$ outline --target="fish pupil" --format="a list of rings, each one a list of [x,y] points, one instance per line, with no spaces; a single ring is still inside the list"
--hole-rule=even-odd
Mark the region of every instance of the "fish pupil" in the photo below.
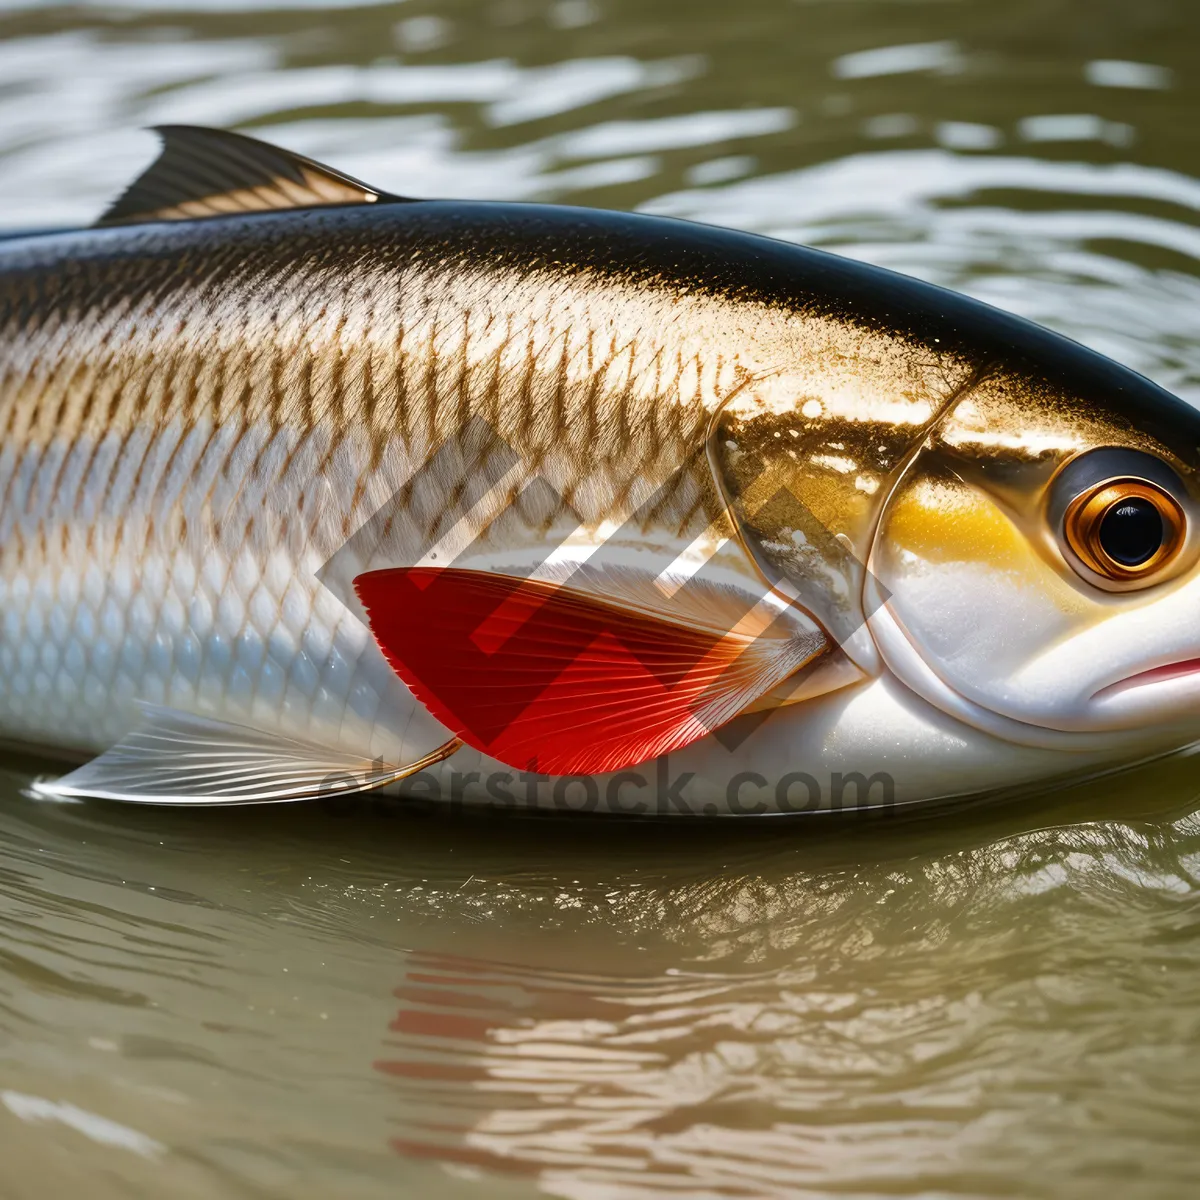
[[[1161,547],[1164,535],[1163,519],[1156,506],[1149,500],[1137,497],[1132,497],[1114,504],[1103,517],[1099,530],[1099,542],[1105,553],[1115,562],[1126,567],[1134,567],[1143,564],[1153,557]]]

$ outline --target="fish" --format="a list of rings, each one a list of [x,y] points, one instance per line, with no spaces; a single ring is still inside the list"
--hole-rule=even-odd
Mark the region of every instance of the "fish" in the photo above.
[[[210,805],[329,800],[390,788],[408,800],[656,816],[766,816],[947,801],[1110,771],[1194,744],[1200,687],[1200,413],[1147,379],[1060,335],[945,289],[800,245],[664,217],[552,205],[410,199],[375,188],[313,160],[231,131],[171,125],[156,160],[91,228],[5,236],[0,247],[0,737],[64,763],[33,787],[43,799]]]

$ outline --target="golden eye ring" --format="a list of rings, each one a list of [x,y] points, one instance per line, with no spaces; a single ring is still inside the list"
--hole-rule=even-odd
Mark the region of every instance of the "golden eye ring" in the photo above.
[[[1124,582],[1146,579],[1159,571],[1173,559],[1183,545],[1186,528],[1186,519],[1182,508],[1171,495],[1158,486],[1141,479],[1123,478],[1105,481],[1090,488],[1070,502],[1064,516],[1064,531],[1067,544],[1085,566],[1106,579]]]

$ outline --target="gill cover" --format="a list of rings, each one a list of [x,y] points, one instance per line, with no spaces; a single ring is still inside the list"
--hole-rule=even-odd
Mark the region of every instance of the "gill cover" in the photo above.
[[[743,545],[771,586],[790,602],[810,614],[852,662],[870,674],[878,670],[878,658],[864,618],[886,595],[886,587],[866,587],[872,539],[881,506],[929,430],[975,376],[966,361],[915,353],[901,337],[827,320],[818,323],[801,321],[781,339],[780,354],[794,365],[744,388],[716,413],[708,440],[710,464]]]

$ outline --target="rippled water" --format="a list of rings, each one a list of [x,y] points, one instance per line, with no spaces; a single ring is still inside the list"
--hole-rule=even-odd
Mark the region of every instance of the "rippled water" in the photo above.
[[[710,1196],[1193,1196],[1200,1160],[1200,772],[1189,757],[1111,780],[955,813],[703,829],[555,820],[443,819],[368,804],[350,812],[164,813],[36,804],[21,792],[36,764],[7,763],[0,787],[0,1196],[193,1197],[561,1196],[578,1200]],[[0,6],[0,228],[86,223],[151,155],[143,125],[177,120],[246,127],[405,194],[551,199],[682,215],[821,245],[956,287],[1064,330],[1200,402],[1197,6],[1190,0],[972,0],[890,3],[861,0],[510,0],[365,4],[194,2]]]

